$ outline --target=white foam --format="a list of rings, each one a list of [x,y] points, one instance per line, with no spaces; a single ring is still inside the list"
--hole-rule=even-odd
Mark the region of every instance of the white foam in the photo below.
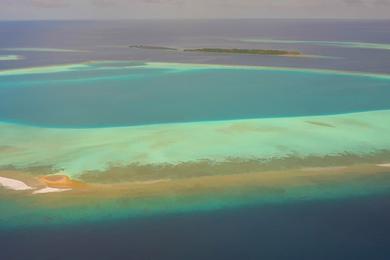
[[[16,190],[20,191],[23,190],[29,190],[33,189],[33,188],[27,185],[23,182],[18,180],[12,179],[10,178],[0,177],[0,186],[2,186],[7,189]]]
[[[377,166],[382,167],[390,167],[390,163],[387,163],[383,164],[377,164]]]
[[[33,194],[41,194],[57,192],[63,192],[71,190],[70,188],[55,188],[48,187],[44,188],[34,191]]]

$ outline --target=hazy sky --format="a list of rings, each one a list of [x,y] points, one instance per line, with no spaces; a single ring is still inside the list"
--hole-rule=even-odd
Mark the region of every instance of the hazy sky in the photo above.
[[[0,0],[0,20],[38,19],[120,19],[175,18],[390,18],[390,0]]]

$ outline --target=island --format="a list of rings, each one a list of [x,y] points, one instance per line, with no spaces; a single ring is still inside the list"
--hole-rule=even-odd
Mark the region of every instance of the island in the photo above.
[[[276,56],[284,55],[288,55],[295,56],[302,55],[302,53],[298,51],[275,50],[271,49],[242,49],[234,48],[230,49],[224,48],[202,48],[198,49],[186,49],[183,51],[200,52],[214,53],[235,54],[242,54],[263,55],[278,55]]]
[[[303,54],[298,51],[277,50],[271,49],[251,49],[229,48],[197,48],[193,49],[177,48],[160,46],[140,45],[131,45],[128,47],[132,48],[152,50],[166,50],[170,51],[191,52],[201,52],[210,53],[233,54],[237,54],[260,55],[264,55],[285,56],[302,56]]]

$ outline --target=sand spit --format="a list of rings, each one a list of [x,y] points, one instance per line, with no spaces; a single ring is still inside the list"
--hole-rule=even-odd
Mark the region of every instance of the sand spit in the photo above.
[[[18,191],[29,190],[34,189],[23,182],[18,180],[12,179],[10,178],[0,177],[0,186],[4,187],[4,188]]]

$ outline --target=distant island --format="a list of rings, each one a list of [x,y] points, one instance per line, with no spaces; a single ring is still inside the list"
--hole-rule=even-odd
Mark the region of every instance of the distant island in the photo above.
[[[160,46],[140,45],[131,45],[128,47],[133,48],[153,50],[167,50],[172,51],[195,52],[217,53],[228,54],[239,54],[260,55],[264,55],[287,56],[299,56],[303,55],[301,52],[297,51],[276,50],[270,49],[249,49],[227,48],[205,48],[187,49],[183,49]]]
[[[298,51],[289,51],[281,50],[253,49],[239,49],[235,48],[231,49],[219,48],[202,48],[198,49],[186,49],[183,51],[200,52],[217,53],[238,54],[243,54],[264,55],[302,55],[302,53]]]

